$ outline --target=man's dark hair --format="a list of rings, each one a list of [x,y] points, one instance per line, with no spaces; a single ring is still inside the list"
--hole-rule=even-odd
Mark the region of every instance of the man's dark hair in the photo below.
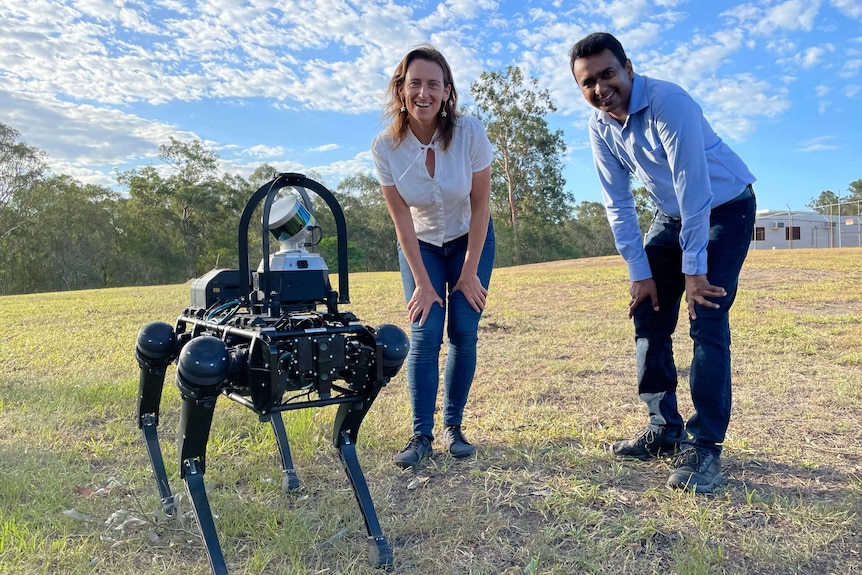
[[[570,69],[573,69],[575,61],[580,58],[584,58],[598,54],[606,50],[610,50],[623,67],[628,60],[622,45],[613,35],[603,32],[596,32],[587,36],[575,43],[570,52]]]

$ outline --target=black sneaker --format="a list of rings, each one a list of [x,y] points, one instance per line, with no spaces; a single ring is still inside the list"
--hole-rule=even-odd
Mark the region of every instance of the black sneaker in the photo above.
[[[672,461],[674,469],[667,481],[667,486],[671,488],[688,489],[700,493],[711,493],[722,481],[720,456],[711,451],[697,448],[693,446],[688,446],[676,455]]]
[[[448,425],[443,429],[442,440],[443,444],[448,450],[451,455],[456,458],[462,458],[472,456],[475,452],[475,447],[467,441],[462,432],[460,425]]]
[[[644,461],[654,458],[668,457],[673,455],[678,449],[680,439],[669,438],[665,429],[653,427],[648,425],[637,433],[634,438],[615,442],[611,447],[611,452],[618,457],[633,458]]]
[[[410,467],[417,464],[424,458],[432,455],[431,438],[418,434],[411,437],[401,452],[392,457],[394,462],[397,466],[404,468]]]

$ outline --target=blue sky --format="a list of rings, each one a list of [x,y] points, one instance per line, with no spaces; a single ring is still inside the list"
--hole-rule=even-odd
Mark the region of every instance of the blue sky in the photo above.
[[[562,130],[568,149],[563,176],[576,201],[601,201],[586,134],[587,107],[568,70],[568,51],[574,42],[592,31],[608,31],[620,37],[637,72],[677,82],[693,94],[720,135],[743,157],[758,178],[756,189],[761,209],[800,209],[826,189],[845,194],[849,183],[862,178],[862,0],[613,0],[609,1],[517,0],[198,0],[30,0],[0,3],[0,120],[18,130],[25,142],[46,152],[53,172],[67,174],[83,182],[114,186],[114,173],[146,164],[158,164],[158,147],[174,137],[184,140],[199,138],[222,158],[224,170],[246,176],[262,163],[310,175],[331,188],[356,171],[374,173],[368,145],[381,126],[380,110],[385,86],[396,63],[411,46],[433,42],[449,58],[463,105],[473,105],[468,88],[483,72],[517,65],[549,92],[558,111],[547,118],[552,129]]]

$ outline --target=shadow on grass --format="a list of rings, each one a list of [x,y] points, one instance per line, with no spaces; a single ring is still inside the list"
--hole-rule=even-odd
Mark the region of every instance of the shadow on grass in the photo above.
[[[831,572],[852,574],[860,565],[860,516],[859,477],[847,470],[763,461],[726,452],[723,458],[724,483],[710,496],[665,488],[670,461],[620,461],[589,442],[567,439],[543,444],[491,443],[480,447],[478,457],[461,461],[439,452],[415,468],[380,479],[386,486],[386,498],[380,503],[396,557],[404,573],[423,573],[437,566],[439,573],[491,573],[528,572],[532,561],[538,556],[541,573],[748,573],[769,574]],[[442,554],[450,559],[445,570],[433,561]],[[462,556],[446,554],[449,547],[461,550]]]

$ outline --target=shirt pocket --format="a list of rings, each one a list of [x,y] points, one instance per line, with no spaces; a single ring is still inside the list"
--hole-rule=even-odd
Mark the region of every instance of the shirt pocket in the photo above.
[[[663,146],[660,142],[651,147],[648,141],[647,145],[642,148],[641,151],[644,163],[648,165],[661,166],[667,166],[668,162],[667,155]]]

